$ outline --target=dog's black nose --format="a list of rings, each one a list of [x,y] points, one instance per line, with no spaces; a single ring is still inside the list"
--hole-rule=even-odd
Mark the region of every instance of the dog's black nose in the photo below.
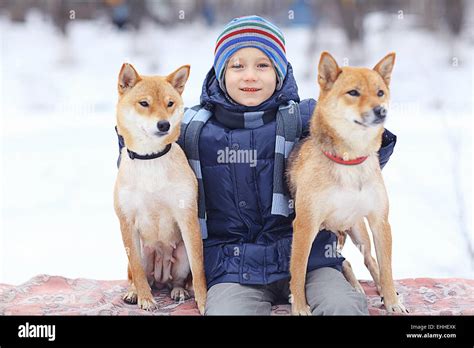
[[[164,132],[168,131],[170,128],[170,123],[167,121],[160,121],[157,123],[157,127],[159,131]]]
[[[385,118],[387,114],[387,110],[382,106],[377,106],[373,108],[374,115],[378,118],[380,119],[384,119]]]

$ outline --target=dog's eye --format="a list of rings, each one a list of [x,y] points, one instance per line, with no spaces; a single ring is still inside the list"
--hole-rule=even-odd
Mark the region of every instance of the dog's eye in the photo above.
[[[377,94],[378,97],[380,97],[384,96],[384,92],[381,90],[379,90]]]
[[[356,90],[351,90],[348,92],[346,93],[352,96],[356,97],[360,96],[360,93]]]
[[[144,107],[149,107],[149,103],[146,101],[140,101],[139,104]]]
[[[169,101],[167,105],[167,107],[171,107],[175,104],[174,103],[173,101]]]

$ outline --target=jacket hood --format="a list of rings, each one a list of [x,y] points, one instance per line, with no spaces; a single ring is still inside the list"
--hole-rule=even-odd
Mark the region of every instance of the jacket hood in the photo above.
[[[218,80],[217,81],[214,68],[213,66],[207,75],[203,84],[200,102],[206,109],[212,110],[215,105],[219,105],[229,110],[236,112],[249,112],[276,109],[282,104],[290,100],[297,102],[300,101],[298,90],[293,74],[292,65],[288,63],[286,76],[281,89],[277,91],[268,99],[258,106],[252,106],[250,107],[238,104],[231,100],[221,88],[220,88]]]

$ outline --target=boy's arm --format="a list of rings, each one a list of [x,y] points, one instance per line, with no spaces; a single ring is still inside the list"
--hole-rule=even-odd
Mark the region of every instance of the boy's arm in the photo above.
[[[379,161],[381,169],[383,169],[383,168],[388,161],[394,150],[394,149],[397,139],[396,135],[392,133],[388,130],[384,128],[384,132],[382,136],[382,142],[381,147],[378,152],[379,156]]]
[[[393,152],[397,140],[397,136],[389,131],[390,130],[385,129],[382,138],[382,142],[381,147],[378,152],[379,156],[379,161],[381,169],[385,166]],[[316,106],[316,100],[310,98],[305,100],[301,101],[300,106],[300,112],[303,126],[301,139],[302,139],[308,136],[310,131],[310,119]]]
[[[300,105],[300,113],[302,120],[302,134],[301,139],[303,139],[309,136],[310,130],[310,120],[314,110],[316,106],[316,100],[310,98],[304,100],[300,102],[299,107]]]

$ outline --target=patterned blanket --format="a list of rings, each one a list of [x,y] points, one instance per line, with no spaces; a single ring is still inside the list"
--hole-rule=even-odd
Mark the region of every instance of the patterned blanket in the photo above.
[[[121,298],[127,287],[127,280],[108,281],[85,279],[70,279],[58,276],[38,275],[23,284],[16,286],[0,284],[0,315],[199,315],[193,299],[187,300],[181,303],[177,303],[171,299],[167,290],[152,290],[159,308],[153,312],[148,312],[141,310],[135,305],[130,305],[123,302]],[[474,280],[454,278],[446,279],[417,278],[396,280],[395,285],[405,306],[409,309],[411,315],[474,315]],[[366,293],[371,315],[385,315],[385,310],[373,283],[369,281],[360,281]],[[290,308],[288,304],[272,306],[272,315],[290,315]]]

